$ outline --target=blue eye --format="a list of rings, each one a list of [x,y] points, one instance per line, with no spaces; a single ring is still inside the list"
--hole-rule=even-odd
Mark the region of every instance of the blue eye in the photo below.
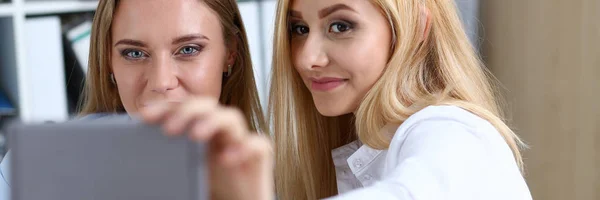
[[[141,59],[148,56],[147,55],[147,54],[142,51],[138,50],[131,49],[127,49],[122,52],[122,54],[123,56],[128,59],[132,59],[136,60]]]
[[[349,23],[339,22],[335,22],[330,25],[329,32],[337,33],[341,33],[349,31],[351,29],[351,25]]]
[[[179,50],[179,54],[188,55],[193,54],[198,52],[200,50],[197,47],[187,46],[185,47],[184,47]]]
[[[203,47],[191,46],[185,46],[178,50],[177,53],[178,55],[187,56],[192,56],[198,54],[202,48]]]

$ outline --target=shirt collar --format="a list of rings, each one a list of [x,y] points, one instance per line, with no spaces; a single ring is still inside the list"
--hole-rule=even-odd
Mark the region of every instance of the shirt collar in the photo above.
[[[332,150],[332,156],[334,163],[335,167],[345,166],[349,166],[353,174],[357,174],[368,167],[384,150],[380,150],[374,149],[368,146],[358,140]],[[393,135],[399,126],[400,125],[396,125],[388,124],[380,130],[379,134]]]

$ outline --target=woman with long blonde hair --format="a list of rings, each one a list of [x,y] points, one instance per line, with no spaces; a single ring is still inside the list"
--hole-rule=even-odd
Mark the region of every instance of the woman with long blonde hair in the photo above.
[[[269,115],[274,127],[276,192],[280,199],[312,199],[336,196],[341,199],[532,199],[522,175],[523,163],[520,148],[524,145],[519,138],[504,122],[491,76],[482,64],[465,34],[453,1],[445,0],[387,0],[355,1],[333,0],[280,0],[278,4],[274,41],[273,72]]]

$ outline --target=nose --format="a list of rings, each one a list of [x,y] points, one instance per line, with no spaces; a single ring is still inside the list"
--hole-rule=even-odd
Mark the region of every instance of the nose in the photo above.
[[[320,35],[316,34],[309,34],[305,41],[301,45],[298,50],[298,54],[296,56],[298,63],[299,67],[305,70],[312,70],[320,68],[325,67],[329,64],[329,59],[325,47],[324,41]]]
[[[163,94],[178,87],[179,83],[176,72],[176,68],[175,64],[170,61],[170,56],[164,56],[157,58],[156,56],[153,63],[150,67],[148,75],[148,85],[150,89],[154,92]]]

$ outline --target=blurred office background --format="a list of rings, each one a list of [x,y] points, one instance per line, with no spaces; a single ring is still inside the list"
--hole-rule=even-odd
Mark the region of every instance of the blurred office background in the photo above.
[[[502,91],[506,100],[510,123],[514,129],[531,147],[524,153],[527,170],[526,178],[535,199],[554,200],[596,200],[600,198],[600,0],[485,0],[456,0],[472,44],[481,52],[484,62],[503,85]],[[0,133],[3,123],[9,120],[18,119],[32,123],[65,121],[74,115],[86,68],[89,39],[90,23],[97,1],[90,0],[0,0]],[[259,93],[264,106],[267,96],[271,57],[272,27],[276,0],[240,0],[239,5],[247,28]],[[4,146],[4,140],[0,136],[0,146]]]

